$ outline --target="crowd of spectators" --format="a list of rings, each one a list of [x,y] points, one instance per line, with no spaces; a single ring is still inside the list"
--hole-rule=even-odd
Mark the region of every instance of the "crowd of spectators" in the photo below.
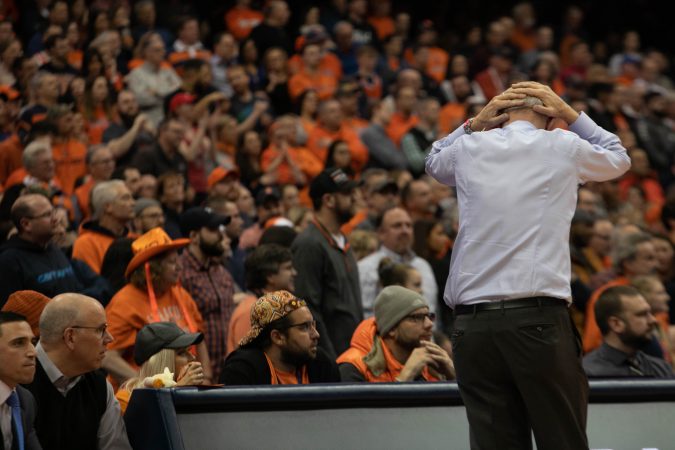
[[[553,23],[542,22],[533,3],[517,3],[509,14],[470,26],[462,36],[427,17],[414,24],[411,11],[390,0],[338,0],[291,9],[285,0],[232,0],[217,21],[189,2],[105,0],[0,1],[0,306],[25,315],[37,333],[39,312],[50,299],[63,294],[82,294],[60,301],[88,305],[83,296],[96,299],[105,309],[107,327],[94,329],[109,348],[103,360],[73,375],[103,366],[113,386],[141,387],[149,355],[134,359],[134,344],[144,325],[173,321],[198,344],[189,362],[203,382],[265,380],[284,382],[346,379],[376,381],[453,378],[448,342],[453,314],[442,299],[459,215],[454,192],[424,174],[424,160],[432,143],[458,127],[513,83],[529,79],[548,85],[574,108],[620,138],[632,160],[631,170],[618,180],[581,185],[570,235],[573,293],[571,315],[582,337],[584,352],[619,345],[624,353],[641,352],[665,362],[658,371],[637,369],[628,374],[668,375],[675,360],[675,309],[667,306],[675,291],[675,97],[670,50],[641,43],[641,30],[624,29],[621,42],[588,37],[583,7],[571,6]],[[638,296],[648,304],[639,333],[620,302]],[[319,355],[320,376],[301,368]],[[46,360],[51,346],[47,340],[37,359]],[[42,294],[38,309],[36,295],[16,296],[27,289]],[[617,285],[636,288],[602,295]],[[183,349],[165,346],[176,359]],[[602,359],[596,354],[588,367]]]

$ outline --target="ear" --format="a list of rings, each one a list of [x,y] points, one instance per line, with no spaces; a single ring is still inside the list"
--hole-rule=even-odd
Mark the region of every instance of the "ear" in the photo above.
[[[75,347],[74,336],[75,334],[73,329],[71,328],[66,328],[68,329],[64,330],[63,337],[64,342],[67,347],[72,351]]]
[[[625,330],[625,323],[622,319],[617,316],[610,316],[608,319],[608,325],[611,331],[617,334],[623,333]]]
[[[328,207],[330,208],[334,208],[335,204],[335,196],[332,194],[324,194],[322,198],[322,203]]]
[[[273,329],[270,334],[270,338],[273,344],[277,346],[281,346],[285,344],[286,342],[286,337],[283,332],[279,330]]]

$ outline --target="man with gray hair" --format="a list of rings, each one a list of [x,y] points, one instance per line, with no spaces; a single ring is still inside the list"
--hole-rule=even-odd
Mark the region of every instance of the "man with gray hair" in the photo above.
[[[495,96],[479,113],[446,137],[434,143],[426,162],[426,172],[442,184],[456,187],[460,217],[444,299],[454,311],[452,341],[460,391],[467,410],[472,448],[532,448],[532,433],[539,449],[587,449],[586,425],[588,385],[582,366],[578,334],[567,309],[571,302],[569,236],[571,222],[575,209],[578,185],[590,181],[607,181],[622,175],[630,166],[630,160],[618,137],[602,129],[584,113],[579,114],[546,86],[535,82],[522,82]],[[564,120],[569,130],[549,130],[553,120]]]
[[[80,236],[74,241],[72,257],[83,261],[88,264],[93,271],[100,275],[102,262],[108,248],[116,238],[127,236],[129,232],[127,226],[134,217],[134,198],[124,182],[120,180],[112,180],[99,183],[91,190],[91,198],[92,220],[83,224]]]
[[[131,449],[117,399],[110,384],[99,370],[108,345],[114,339],[107,330],[105,309],[97,300],[80,294],[66,293],[53,298],[42,311],[39,324],[40,342],[36,347],[37,361],[36,373],[32,383],[26,385],[37,401],[38,409],[35,426],[39,440],[44,448],[79,449]]]
[[[115,168],[115,160],[111,151],[106,145],[94,145],[89,148],[85,157],[85,161],[87,168],[87,175],[84,182],[74,191],[75,201],[73,206],[76,212],[75,219],[78,222],[89,219],[91,214],[90,199],[91,192],[95,185],[102,182],[110,180]]]
[[[29,85],[34,102],[24,109],[19,118],[18,131],[22,140],[27,134],[35,123],[44,119],[49,108],[56,105],[60,94],[58,78],[54,75],[44,71],[35,73]]]

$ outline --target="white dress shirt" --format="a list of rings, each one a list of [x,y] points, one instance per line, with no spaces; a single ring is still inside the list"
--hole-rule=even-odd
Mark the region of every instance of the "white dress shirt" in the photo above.
[[[569,229],[576,205],[578,185],[590,181],[606,181],[620,176],[630,168],[630,160],[618,137],[596,125],[588,116],[583,113],[567,130],[544,131],[526,121],[517,121],[498,129],[466,135],[462,126],[446,137],[434,143],[426,162],[426,172],[444,185],[456,186],[459,205],[459,232],[453,248],[450,272],[444,295],[445,302],[450,306],[488,301],[539,296],[547,296],[571,300],[570,278]]]
[[[100,420],[97,437],[98,445],[98,450],[131,450],[131,446],[128,439],[124,422],[121,413],[121,409],[119,403],[114,394],[112,386],[106,381],[107,390],[106,399],[106,409]],[[69,391],[80,381],[81,376],[68,379],[49,358],[39,342],[36,348],[36,355],[43,369],[50,380],[61,394],[65,397]]]
[[[406,264],[417,270],[421,274],[423,296],[426,300],[428,304],[430,312],[436,312],[436,308],[438,289],[436,281],[431,267],[427,261],[415,255],[412,251],[405,255],[398,254],[383,246],[381,246],[379,250],[372,254],[364,258],[358,262],[359,276],[364,316],[366,318],[372,317],[374,313],[374,303],[377,296],[382,288],[379,283],[379,276],[378,269],[380,261],[385,257],[390,258],[393,262]]]

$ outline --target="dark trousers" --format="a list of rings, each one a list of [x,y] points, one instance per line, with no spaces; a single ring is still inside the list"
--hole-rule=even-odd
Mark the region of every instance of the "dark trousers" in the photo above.
[[[452,339],[454,358],[460,392],[466,408],[470,429],[471,449],[520,450],[532,448],[531,430],[533,431],[538,450],[587,449],[586,425],[588,394],[588,381],[581,364],[581,349],[580,340],[565,305],[482,311],[454,316]]]

